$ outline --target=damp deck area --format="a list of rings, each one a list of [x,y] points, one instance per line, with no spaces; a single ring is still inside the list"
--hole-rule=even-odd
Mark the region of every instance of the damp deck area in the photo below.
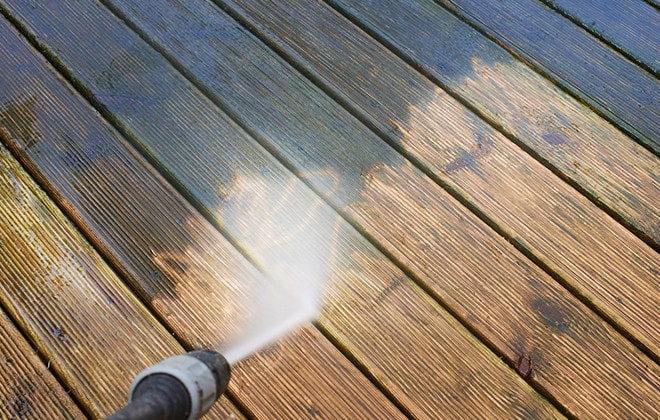
[[[206,418],[448,419],[467,418],[660,418],[660,254],[660,84],[660,7],[656,0],[485,0],[141,0],[0,0],[0,418],[102,418],[123,406],[130,383],[138,372],[166,357],[201,347],[215,348],[234,335],[260,301],[244,301],[250,290],[266,290],[287,277],[301,290],[323,278],[322,308],[317,318],[234,366],[229,389]]]

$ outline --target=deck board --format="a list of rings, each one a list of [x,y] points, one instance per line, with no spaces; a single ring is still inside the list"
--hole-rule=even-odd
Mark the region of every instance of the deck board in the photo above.
[[[615,217],[628,225],[651,245],[657,247],[660,243],[660,210],[656,204],[660,193],[658,158],[565,93],[472,28],[432,1],[403,2],[384,1],[371,4],[346,0],[334,0],[331,4],[395,51],[401,57],[424,73],[450,93],[465,101],[493,125],[513,137],[520,146],[606,209]],[[345,86],[345,81],[357,75],[348,74],[334,83],[337,88]],[[380,81],[382,85],[390,85],[392,76]],[[345,65],[346,69],[361,69],[357,64]],[[319,59],[315,57],[308,60],[318,63]],[[433,88],[421,83],[427,91]],[[352,30],[353,38],[359,37]]]
[[[657,9],[648,3],[636,0],[620,0],[614,3],[606,0],[590,0],[578,2],[567,0],[541,0],[546,4],[563,13],[588,31],[615,46],[632,60],[643,66],[657,77],[660,73],[660,44],[658,38],[660,31],[660,16]]]
[[[531,346],[545,349],[549,354],[563,353],[562,360],[567,359],[578,366],[568,367],[564,364],[548,362],[549,367],[557,366],[558,371],[553,371],[547,378],[553,377],[556,381],[543,382],[543,386],[561,387],[560,375],[568,375],[567,381],[576,381],[575,373],[589,368],[597,372],[603,369],[610,372],[584,385],[594,389],[593,399],[582,395],[576,396],[568,389],[560,390],[552,389],[555,395],[559,394],[566,399],[566,405],[579,412],[581,406],[572,399],[577,398],[588,398],[581,405],[601,404],[603,412],[613,409],[606,398],[602,398],[603,393],[612,396],[620,394],[621,380],[630,382],[633,387],[650,396],[654,392],[650,389],[644,390],[648,385],[635,379],[640,369],[645,369],[653,364],[610,329],[602,326],[600,320],[574,300],[548,277],[532,268],[495,234],[482,226],[464,209],[458,206],[436,186],[413,169],[405,165],[397,155],[384,149],[378,139],[357,124],[320,95],[274,107],[266,107],[266,101],[278,102],[300,91],[307,92],[314,88],[282,90],[282,79],[291,78],[284,66],[265,74],[257,70],[268,68],[262,61],[248,72],[244,68],[263,55],[250,52],[247,46],[254,42],[246,38],[241,43],[240,66],[228,60],[233,56],[230,50],[212,63],[215,67],[243,69],[242,72],[227,70],[223,77],[219,74],[204,80],[227,80],[228,74],[232,84],[230,88],[225,82],[212,85],[214,90],[224,86],[222,91],[218,90],[215,97],[231,103],[236,110],[236,103],[242,106],[240,113],[233,111],[235,115],[264,138],[268,138],[279,154],[287,156],[302,175],[309,174],[308,182],[337,206],[346,208],[348,214],[369,232],[379,230],[377,238],[397,256],[396,243],[392,244],[390,237],[400,242],[402,237],[413,251],[407,255],[397,254],[416,273],[422,273],[426,280],[435,282],[437,293],[459,301],[460,312],[467,319],[467,314],[480,313],[481,320],[468,320],[497,344],[512,364],[525,349],[528,344],[521,341],[520,324],[531,329],[524,337],[532,337],[540,343]],[[469,301],[472,294],[466,296],[464,286],[471,276],[475,288],[481,291],[485,287],[478,278],[508,278],[511,284],[493,286],[504,289],[495,292],[490,298],[498,311],[505,311],[507,315],[500,313],[484,314],[484,308],[474,308]],[[569,344],[556,349],[554,333],[570,324],[552,317],[558,314],[567,312],[565,316],[577,325],[589,325],[579,332],[591,337],[575,339]],[[338,139],[335,134],[330,141],[315,140],[306,134],[307,126],[298,127],[292,122],[301,121],[314,122],[314,139],[321,133],[333,133],[327,126],[342,127],[347,139],[362,138],[359,148],[345,142],[337,144]],[[205,45],[213,45],[216,50],[222,45],[222,39],[199,43],[199,33],[194,39],[194,49],[185,43],[183,36],[175,46],[189,55],[191,51],[205,57]],[[433,235],[431,229],[437,229],[436,233],[454,247],[461,247],[460,252],[444,247],[440,250],[423,249],[422,245],[429,242]],[[511,318],[511,314],[516,314],[518,320],[510,325],[495,328],[511,328],[507,334],[494,330],[487,319]],[[337,190],[329,189],[328,179],[318,175],[319,168],[329,168],[340,176]],[[305,118],[292,119],[291,114],[278,114],[282,112],[290,113],[294,103],[309,107],[313,104],[312,115],[307,113]],[[602,356],[613,351],[621,354],[615,359],[631,366],[612,369],[608,362],[604,364]],[[168,27],[168,22],[175,29],[173,22],[185,21],[187,30],[194,29],[195,19],[169,16],[158,28]],[[257,80],[271,80],[278,76],[278,84],[262,86],[253,81],[241,88],[239,76],[249,76]],[[466,255],[471,255],[468,260],[478,267],[438,267],[438,261],[466,261]],[[402,221],[420,219],[420,213],[425,232],[410,232],[411,226],[404,225]],[[505,256],[501,268],[492,269],[493,250],[489,247],[493,245],[498,252]],[[517,308],[515,304],[505,304],[506,300],[530,302],[534,310]],[[230,41],[239,43],[240,30],[234,29],[219,32],[232,34]],[[359,164],[376,169],[367,172],[366,180],[359,177]],[[613,380],[609,375],[622,370],[630,372]],[[214,12],[194,9],[208,20]],[[332,110],[329,122],[320,123],[319,115],[327,115]],[[529,275],[542,280],[529,284]],[[278,61],[271,59],[265,62],[270,66],[275,66]],[[364,190],[346,187],[351,184],[363,186]],[[623,410],[638,410],[639,406],[630,405]],[[456,283],[447,285],[446,278],[456,279]],[[141,21],[139,27],[148,28],[147,22]],[[231,94],[235,87],[242,95]],[[297,143],[286,142],[287,138],[296,139]],[[258,99],[244,96],[249,94],[258,95]],[[153,19],[158,18],[161,14],[149,14]],[[228,20],[229,28],[235,28],[235,24]],[[441,291],[451,287],[451,292],[446,294]],[[350,160],[362,159],[358,165]],[[468,245],[460,243],[472,238]],[[342,155],[336,156],[337,150],[342,150]],[[383,225],[388,225],[389,231],[383,230]],[[202,67],[199,74],[209,70]],[[554,312],[554,305],[558,305],[558,312]],[[294,83],[305,83],[294,78]],[[649,406],[641,410],[653,410]],[[296,156],[302,149],[303,155]],[[462,230],[458,235],[451,233]],[[603,367],[594,369],[595,364]],[[63,54],[67,48],[60,48]],[[437,221],[444,221],[443,227]],[[584,364],[584,357],[590,361]],[[436,282],[443,278],[441,285]],[[281,133],[276,136],[276,128]],[[548,304],[548,296],[553,296]],[[539,374],[539,382],[544,379]],[[580,354],[575,355],[576,347]],[[593,353],[598,355],[591,360]],[[522,297],[513,298],[514,294]]]
[[[24,124],[7,124],[3,140],[55,197],[112,263],[189,348],[214,347],[241,325],[242,313],[249,309],[241,299],[248,287],[258,287],[273,300],[282,297],[271,283],[178,195],[78,96],[49,70],[43,61],[3,23],[0,28],[5,56],[12,55],[5,62],[10,78],[2,78],[2,102],[6,104],[8,98],[33,97],[37,99],[11,119],[13,123],[31,121],[32,138],[24,138],[13,128]],[[273,399],[270,406],[260,400],[252,401],[260,392],[235,394],[240,406],[259,405],[276,417],[292,412],[306,413],[304,401],[315,400],[319,411],[326,413],[341,409],[357,418],[399,418],[401,414],[380,391],[365,379],[324,336],[318,334],[300,342],[283,352],[298,352],[281,362],[280,380],[287,381],[299,391],[289,394],[287,399]],[[313,370],[319,360],[330,364],[341,374],[323,376],[313,383],[298,376],[297,371]],[[129,383],[117,381],[108,392],[80,385],[79,392],[98,393],[115,403],[124,396]],[[158,350],[156,338],[138,342],[148,350],[136,351],[135,339],[123,344],[113,336],[113,345],[121,345],[129,352],[139,354]],[[260,380],[252,384],[270,390],[269,372],[260,372]],[[72,326],[60,319],[60,330],[82,332],[81,326]],[[109,321],[99,325],[99,335],[108,334],[114,326]],[[90,337],[79,345],[103,348],[103,344]],[[350,402],[340,398],[337,387],[353,397]],[[103,366],[91,354],[85,353],[92,366]],[[59,373],[70,376],[75,371],[71,365]],[[144,334],[158,331],[158,325],[151,325]],[[89,301],[101,318],[104,314],[97,308],[98,303]],[[95,418],[110,407],[109,403],[95,413]],[[38,337],[45,342],[50,338],[47,331]],[[143,368],[158,360],[150,359],[150,363],[139,363]],[[279,313],[265,313],[277,320]],[[96,316],[93,311],[84,317]],[[74,357],[76,352],[62,356]],[[108,385],[100,381],[95,386]],[[130,381],[130,374],[123,381]]]
[[[301,270],[294,260],[313,261],[318,246],[309,249],[310,233],[291,234],[291,222],[286,219],[287,214],[312,214],[307,224],[315,228],[311,245],[322,244],[332,236],[340,237],[343,245],[332,244],[338,255],[322,254],[323,258],[332,259],[333,288],[328,293],[334,296],[334,303],[328,304],[321,322],[362,365],[382,382],[405,409],[419,417],[432,417],[438,411],[476,415],[484,411],[503,414],[523,410],[554,416],[558,414],[510,369],[455,322],[397,269],[307,189],[301,182],[234,126],[201,95],[186,95],[190,88],[156,53],[133,46],[130,59],[143,64],[152,75],[135,73],[127,80],[119,76],[113,78],[112,96],[123,97],[128,94],[141,99],[148,96],[149,86],[143,81],[157,79],[161,87],[187,105],[185,110],[152,105],[152,111],[165,121],[155,125],[149,123],[149,118],[133,119],[122,108],[105,99],[109,96],[100,93],[105,87],[94,82],[99,77],[91,71],[84,81],[100,102],[127,131],[140,134],[138,139],[191,193],[270,274],[281,270],[281,277]],[[112,56],[104,58],[120,67],[132,67],[127,55],[119,53],[125,60],[120,62]],[[219,185],[217,177],[218,168],[232,168],[233,172]],[[474,401],[452,400],[451,395],[466,393],[477,396]],[[273,253],[273,245],[263,244],[263,237],[289,238],[276,241],[277,253]],[[90,46],[103,47],[98,51],[113,51],[116,47],[91,40]],[[104,41],[112,40],[117,30],[110,30],[109,24],[104,32]],[[490,387],[479,387],[470,379],[476,374]],[[244,203],[257,192],[264,203],[249,200],[249,207]],[[166,133],[180,140],[165,142],[159,141]],[[70,63],[72,68],[87,70],[83,62]],[[80,17],[70,16],[82,23],[88,13],[82,8]],[[415,343],[416,353],[414,358],[409,355],[409,343]],[[223,207],[218,204],[217,189],[223,190]],[[381,310],[372,315],[373,302],[380,302]],[[92,60],[97,66],[104,61],[103,54]],[[215,154],[204,153],[214,148],[224,152]],[[60,57],[65,57],[67,50],[60,45]],[[78,48],[87,46],[84,41],[76,41]],[[238,219],[231,215],[241,208]],[[410,388],[417,391],[409,396]],[[221,139],[213,138],[222,132]],[[354,303],[347,307],[346,300]]]
[[[0,10],[12,23],[0,19],[0,205],[0,261],[0,302],[85,412],[97,419],[122,403],[128,383],[136,371],[171,353],[208,345],[226,351],[256,316],[273,323],[285,314],[265,303],[301,294],[316,300],[312,279],[327,278],[320,317],[273,345],[234,365],[228,395],[249,418],[470,418],[483,416],[532,418],[583,417],[657,418],[658,414],[658,275],[658,174],[657,143],[649,142],[648,108],[633,122],[624,103],[597,110],[646,145],[637,143],[522,62],[527,61],[548,75],[537,47],[519,39],[503,49],[438,5],[425,0],[406,2],[204,0],[50,2],[46,8],[15,0],[0,0]],[[589,34],[561,47],[565,57],[591,43],[608,52],[615,70],[631,68],[611,45],[635,59],[623,33],[600,22],[607,45]],[[571,33],[585,34],[584,29],[537,2],[509,0],[492,15],[513,19],[526,8],[541,8],[547,19]],[[540,46],[548,39],[547,22],[532,21],[529,29],[481,19],[470,24],[536,34]],[[573,89],[581,102],[627,90],[608,81],[603,91]],[[208,418],[243,418],[237,407],[224,397]],[[469,21],[453,4],[473,4],[469,0],[437,1]],[[626,79],[648,81],[636,66]],[[263,300],[244,300],[256,289],[262,290]],[[0,398],[11,399],[14,395],[0,386]],[[155,312],[179,343],[148,311]],[[531,375],[519,362],[531,360]]]
[[[5,313],[0,310],[0,341],[3,345],[0,349],[0,417],[9,419],[26,417],[41,418],[80,419],[85,418],[71,398],[32,349],[29,344],[15,327]]]
[[[472,0],[436,0],[441,4],[454,11],[515,53],[548,75],[559,84],[632,135],[656,153],[660,153],[660,122],[657,117],[660,113],[660,97],[657,79],[581,28],[536,0],[507,0],[495,3]]]
[[[88,414],[98,418],[107,415],[125,404],[126,391],[133,377],[144,368],[168,356],[183,352],[170,335],[137,300],[133,294],[93,250],[57,207],[23,170],[4,147],[0,145],[0,218],[3,222],[0,232],[0,241],[3,245],[3,251],[0,255],[0,300],[50,364],[51,369],[61,378]],[[226,415],[237,410],[226,401],[216,407]],[[5,142],[6,131],[0,131],[0,138]]]

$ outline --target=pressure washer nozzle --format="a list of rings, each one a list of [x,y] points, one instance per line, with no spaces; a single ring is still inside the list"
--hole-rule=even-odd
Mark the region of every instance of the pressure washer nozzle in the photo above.
[[[131,420],[146,419],[189,420],[198,419],[208,411],[214,403],[226,390],[230,377],[230,366],[226,359],[219,353],[208,350],[197,350],[184,355],[174,356],[146,369],[137,375],[130,388],[128,396],[128,405],[110,416],[107,420],[133,419]]]

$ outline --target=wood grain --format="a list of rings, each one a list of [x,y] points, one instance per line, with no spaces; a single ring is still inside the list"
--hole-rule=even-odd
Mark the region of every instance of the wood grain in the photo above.
[[[85,418],[68,394],[56,380],[9,319],[4,312],[0,311],[0,341],[2,345],[0,349],[0,417],[8,419],[13,418],[46,418],[79,419]]]
[[[87,412],[95,418],[102,418],[123,406],[130,383],[138,372],[166,357],[184,351],[170,335],[137,300],[59,210],[35,184],[0,144],[0,214],[4,223],[0,229],[0,241],[3,251],[0,255],[0,299],[49,362],[51,368],[68,387]],[[224,417],[237,410],[224,400]],[[2,141],[6,141],[6,128],[0,127]]]
[[[441,4],[475,25],[504,46],[546,74],[578,98],[584,101],[615,124],[634,136],[657,154],[660,150],[660,123],[657,117],[660,113],[658,80],[570,21],[536,0],[506,0],[497,3],[468,0],[436,0]]]
[[[283,298],[282,292],[252,265],[160,178],[83,99],[74,94],[16,34],[3,21],[0,30],[6,72],[0,79],[0,101],[5,109],[14,106],[3,127],[3,139],[37,179],[45,185],[57,201],[89,236],[104,254],[188,347],[215,347],[236,332],[250,316],[265,316],[267,321],[279,321],[282,313],[260,312],[261,306],[245,299],[257,287],[265,297],[275,301]],[[99,375],[116,375],[117,366],[127,370],[135,366],[130,357],[143,358],[166,350],[165,344],[175,342],[143,309],[137,314],[130,311],[131,305],[120,303],[122,292],[110,292],[100,286],[102,276],[91,274],[94,281],[85,288],[75,283],[70,295],[59,295],[51,304],[32,294],[19,298],[19,290],[13,290],[20,315],[26,319],[25,328],[41,329],[34,339],[53,343],[67,362],[57,374],[75,376],[77,366],[97,367]],[[280,379],[300,388],[285,399],[250,401],[251,394],[237,394],[237,402],[243,406],[262,405],[262,409],[276,419],[291,411],[307,417],[305,398],[313,396],[320,411],[344,410],[356,414],[356,418],[398,418],[402,414],[380,391],[354,370],[343,371],[341,378],[329,374],[313,384],[298,376],[297,369],[310,369],[318,359],[339,366],[347,363],[327,339],[320,335],[301,357],[291,357],[293,366],[279,373]],[[123,381],[78,387],[79,398],[90,404],[105,404],[100,412],[124,395]],[[259,384],[270,392],[273,372],[260,372]],[[49,231],[36,249],[48,249],[57,236]],[[16,274],[14,284],[21,278],[40,278],[36,276]],[[162,344],[156,339],[162,332],[169,340]],[[88,275],[94,268],[86,264],[84,274]],[[84,352],[77,347],[90,346],[93,351]],[[116,347],[124,349],[131,357],[116,351]],[[131,333],[122,333],[122,321]],[[352,395],[352,400],[341,399],[339,395]],[[121,371],[122,381],[132,377]],[[100,349],[111,349],[116,353],[106,354]],[[32,308],[37,301],[44,311]],[[105,307],[117,313],[103,313]],[[50,322],[51,313],[59,317]],[[10,265],[23,267],[15,260]],[[65,319],[64,313],[76,315]],[[65,336],[65,344],[58,343]]]
[[[287,48],[286,53],[304,60],[305,65],[325,79],[333,92],[338,92],[384,133],[390,133],[390,143],[433,175],[438,182],[450,186],[499,227],[501,231],[561,275],[571,288],[588,300],[657,355],[659,321],[655,314],[659,304],[657,294],[659,257],[657,253],[559,179],[551,172],[438,88],[327,8],[311,0],[304,4],[292,1],[232,3],[238,12],[262,28],[270,39],[277,39]],[[660,165],[652,156],[643,177],[647,180],[644,200],[654,204],[660,196],[660,183],[655,179]],[[335,151],[317,147],[319,160]],[[300,166],[306,165],[302,156],[296,156]],[[341,173],[363,170],[345,168]],[[654,214],[658,214],[657,206],[650,204]],[[658,226],[658,217],[653,217],[653,225]],[[287,36],[295,31],[296,37]],[[603,287],[605,281],[611,288]]]
[[[280,401],[295,398],[299,402],[278,414],[281,418],[294,418],[345,419],[360,418],[405,419],[404,415],[395,415],[382,398],[370,400],[374,396],[365,391],[372,386],[348,360],[342,360],[341,354],[336,350],[333,358],[314,357],[315,354],[326,351],[321,344],[325,338],[312,326],[306,326],[280,342],[257,354],[246,362],[238,364],[235,370],[239,373],[236,380],[232,381],[231,390],[241,395],[248,395],[246,408],[254,418],[272,418],[273,414],[269,407],[282,404]],[[333,392],[325,395],[318,394],[313,391],[319,384],[327,381],[331,376],[336,387]],[[264,371],[272,372],[266,379],[263,374]],[[307,360],[306,365],[301,365],[300,360]],[[262,385],[265,379],[268,386]]]
[[[134,70],[128,78],[116,73],[111,92],[93,72],[84,82],[125,129],[140,134],[139,141],[171,173],[272,277],[293,279],[300,290],[327,264],[328,289],[321,325],[407,412],[418,418],[473,416],[488,413],[497,417],[515,414],[543,417],[560,417],[559,413],[390,262],[261,147],[227,119],[212,103],[195,91],[157,54],[146,47],[136,49],[134,36],[130,55],[122,55],[122,63],[102,53],[91,62],[134,69],[143,66],[144,75]],[[322,352],[323,337],[310,329],[289,344],[278,345],[277,358],[259,355],[243,364],[232,382],[232,395],[255,416],[270,417],[276,413],[281,416],[359,417],[358,403],[375,418],[395,416],[388,402],[373,395],[351,365],[334,351]],[[149,80],[158,80],[159,87],[186,107],[168,107],[154,104],[141,115],[152,112],[160,117],[154,124],[149,117],[135,118],[135,113],[106,98],[111,97],[149,97]],[[90,39],[97,51],[120,51],[113,40],[131,33],[108,17],[102,40]],[[87,16],[93,16],[97,28],[102,14],[77,7],[77,13],[63,13],[79,23],[78,28],[92,25]],[[173,260],[192,271],[188,255],[161,253],[159,261]],[[329,380],[334,392],[317,393],[318,384]],[[70,68],[88,71],[85,62],[77,62]],[[334,185],[331,173],[316,175]],[[85,159],[85,165],[99,165],[92,159]],[[83,36],[74,44],[86,46]],[[213,252],[204,254],[204,259],[213,259]],[[56,7],[46,13],[61,13]],[[179,140],[161,141],[164,136]],[[69,48],[61,48],[63,58]]]
[[[658,158],[648,151],[505,51],[432,1],[400,2],[396,1],[362,2],[335,0],[330,3],[370,32],[408,62],[418,68],[454,95],[467,102],[491,123],[514,136],[517,142],[539,160],[573,184],[647,241],[658,248],[660,242],[660,210],[656,203],[660,194],[658,175],[660,168]],[[421,86],[408,87],[405,91],[408,101],[419,96],[432,97],[432,88],[428,82],[420,82]],[[381,89],[391,83],[391,76],[372,79],[372,89]],[[367,108],[374,119],[385,121],[381,112],[363,100],[358,106]],[[343,77],[329,78],[334,87],[358,75],[350,74]],[[363,73],[363,65],[345,63],[342,67]],[[322,68],[317,57],[306,58],[318,69]],[[379,56],[352,60],[366,62],[371,59],[393,60]],[[353,39],[360,37],[354,29],[350,34]],[[409,70],[389,65],[404,73]],[[307,45],[296,48],[310,51]],[[363,41],[364,49],[372,43]],[[400,113],[404,110],[391,110]]]
[[[532,266],[507,243],[459,205],[438,187],[322,94],[229,20],[205,3],[178,4],[178,8],[154,8],[146,3],[135,7],[131,20],[170,53],[198,60],[181,60],[204,84],[216,101],[229,105],[233,116],[245,123],[275,152],[307,179],[309,183],[408,267],[477,331],[513,365],[523,353],[530,353],[538,372],[531,378],[573,413],[618,413],[640,417],[656,414],[654,385],[657,381],[657,366],[537,268]],[[58,31],[47,31],[53,52],[59,48],[59,57],[67,61],[66,37],[51,36]],[[394,281],[391,288],[382,290],[384,297],[397,288]],[[221,188],[222,196],[226,197],[231,188]],[[574,393],[575,383],[584,392]]]
[[[660,18],[658,10],[651,5],[642,1],[630,0],[623,0],[612,3],[606,0],[590,0],[578,2],[574,2],[567,0],[543,0],[544,3],[559,11],[587,30],[616,47],[634,61],[642,65],[657,77],[660,73],[660,47],[656,36],[660,31]]]

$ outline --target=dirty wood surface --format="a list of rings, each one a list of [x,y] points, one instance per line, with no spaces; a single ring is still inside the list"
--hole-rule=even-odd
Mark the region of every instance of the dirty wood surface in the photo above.
[[[614,46],[625,55],[651,72],[657,77],[660,73],[660,43],[657,38],[660,32],[660,12],[650,4],[640,0],[621,0],[614,2],[606,0],[586,0],[578,2],[567,0],[541,0],[546,4],[559,11],[587,30]]]
[[[137,300],[133,294],[83,238],[71,223],[10,155],[5,147],[0,144],[0,216],[4,223],[0,227],[0,241],[2,248],[0,255],[0,301],[48,362],[49,367],[63,382],[84,408],[86,413],[94,417],[105,417],[125,404],[125,393],[134,376],[148,365],[183,351],[172,337]],[[223,418],[238,410],[225,401],[214,409],[216,417]],[[7,130],[1,127],[0,136],[6,143]],[[13,117],[20,118],[22,113],[16,112]]]
[[[104,0],[119,19],[99,3],[56,2],[45,9],[20,1],[1,1],[2,10],[118,131],[109,126],[8,26],[0,26],[2,64],[10,70],[0,75],[0,130],[3,142],[90,240],[87,251],[96,262],[99,251],[112,267],[99,263],[114,283],[124,279],[188,349],[229,340],[252,311],[240,299],[257,287],[279,297],[284,292],[269,282],[289,280],[296,288],[319,274],[329,278],[319,319],[235,366],[228,394],[243,413],[224,400],[210,416],[334,418],[452,418],[488,414],[497,417],[606,417],[654,418],[658,416],[657,316],[658,256],[635,235],[656,246],[648,232],[657,231],[657,159],[509,55],[506,79],[494,88],[486,80],[467,90],[443,75],[405,35],[406,13],[381,23],[336,0],[333,5],[394,52],[390,52],[323,3],[230,1],[219,3],[169,1],[157,4]],[[579,124],[586,134],[567,137],[578,145],[560,153],[534,145],[555,122]],[[32,334],[29,309],[16,316],[12,310],[30,305],[4,297],[2,303],[40,353],[54,351],[46,330]],[[55,215],[56,225],[69,223],[5,151],[5,160]],[[507,55],[472,29],[471,39],[486,60]],[[572,155],[598,166],[598,176],[567,172]],[[533,106],[538,117],[522,122],[510,117],[515,105]],[[517,77],[534,87],[532,105],[514,91]],[[601,133],[614,138],[614,146],[598,154],[590,143]],[[150,324],[155,322],[124,285],[121,293]],[[102,412],[79,391],[72,396],[94,418]],[[596,190],[611,194],[600,206],[631,230],[632,234],[583,196],[598,201]],[[47,270],[28,259],[24,271],[43,282]],[[67,382],[67,372],[53,371],[75,390],[93,369]],[[641,182],[610,165],[634,166]],[[85,278],[73,282],[62,296],[75,296]],[[49,303],[50,295],[33,294],[27,300]],[[477,69],[491,79],[496,72],[483,65]],[[125,390],[114,390],[110,399],[122,400]],[[43,233],[35,253],[49,245]],[[631,188],[621,204],[613,198]],[[22,276],[14,273],[9,283],[20,284]],[[184,350],[170,337],[173,353]],[[537,104],[545,95],[551,107]],[[84,325],[71,329],[85,335]]]
[[[0,311],[0,341],[3,345],[0,349],[0,417],[8,419],[13,418],[47,418],[78,419],[85,418],[67,392],[57,381],[50,371],[48,366],[42,362],[24,338],[4,312]]]
[[[655,77],[633,63],[598,39],[537,0],[507,0],[499,2],[485,2],[478,0],[435,0],[455,12],[522,58],[548,75],[559,84],[635,137],[657,154],[660,150],[660,91]],[[612,6],[608,6],[607,13],[613,13]],[[644,35],[657,37],[657,33]]]

